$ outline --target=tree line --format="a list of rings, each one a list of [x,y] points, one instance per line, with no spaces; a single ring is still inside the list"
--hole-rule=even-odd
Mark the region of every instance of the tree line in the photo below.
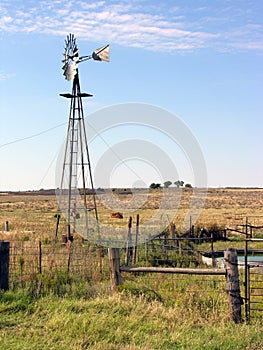
[[[180,180],[178,180],[173,183],[171,182],[173,181],[168,180],[164,182],[163,185],[164,188],[168,188],[169,187],[173,184],[178,188],[183,187],[183,186],[187,188],[192,188],[192,185],[190,183],[186,183],[185,185],[184,181]],[[152,189],[157,189],[162,187],[162,185],[159,183],[151,183],[149,187]]]

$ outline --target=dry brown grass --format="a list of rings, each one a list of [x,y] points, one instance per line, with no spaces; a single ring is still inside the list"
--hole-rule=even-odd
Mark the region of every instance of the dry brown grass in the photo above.
[[[0,239],[15,238],[26,239],[50,239],[54,237],[56,222],[55,215],[58,209],[56,197],[52,195],[38,195],[35,193],[21,194],[0,194]],[[237,225],[244,224],[247,216],[250,223],[256,225],[263,225],[263,189],[209,189],[204,207],[198,220],[195,225],[202,226],[217,225],[223,227],[237,227]],[[132,200],[132,194],[126,194],[122,191],[116,191],[112,194],[120,205],[114,210],[124,212],[124,219],[110,219],[110,214],[113,210],[107,207],[107,202],[100,200],[102,195],[98,193],[99,211],[99,216],[101,221],[110,225],[117,226],[126,226],[129,215],[135,220],[136,214],[140,214],[141,221],[146,220],[158,211],[162,194],[162,189],[156,190],[141,190],[135,195],[142,197],[140,201],[143,205],[138,209]],[[179,203],[177,203],[177,188],[169,188],[169,197],[179,205],[173,220],[179,228],[188,208],[192,197],[192,189],[183,189]],[[66,233],[66,222],[62,219],[59,230],[59,234]],[[9,233],[4,232],[4,225],[7,220],[9,223]]]

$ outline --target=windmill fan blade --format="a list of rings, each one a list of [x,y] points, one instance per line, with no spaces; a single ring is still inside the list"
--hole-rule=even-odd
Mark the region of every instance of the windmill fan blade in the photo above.
[[[73,79],[77,72],[77,68],[78,66],[77,64],[73,62],[71,65],[66,64],[63,68],[64,70],[64,75],[66,79],[67,80],[69,81]]]
[[[73,57],[78,57],[79,56],[78,51],[79,51],[76,47],[73,52]]]
[[[110,57],[109,44],[96,50],[92,53],[92,58],[95,60],[106,62],[108,62],[110,61]]]
[[[64,63],[63,61],[64,64],[62,68],[64,71],[65,72],[68,66],[68,64],[66,60]]]

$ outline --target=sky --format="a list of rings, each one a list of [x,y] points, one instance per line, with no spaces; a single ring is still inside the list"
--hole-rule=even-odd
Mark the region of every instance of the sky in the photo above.
[[[113,1],[55,0],[2,0],[0,6],[0,28],[1,52],[0,75],[0,159],[1,163],[0,190],[33,190],[43,188],[55,188],[56,182],[57,162],[66,134],[69,111],[69,101],[60,97],[60,93],[71,91],[71,83],[65,80],[61,69],[66,35],[73,32],[77,39],[80,55],[89,55],[94,49],[110,43],[110,63],[90,61],[81,63],[79,68],[82,91],[95,95],[84,102],[85,117],[92,121],[95,131],[100,117],[107,118],[108,126],[112,124],[108,106],[133,103],[153,105],[179,118],[198,143],[205,161],[208,187],[238,186],[243,187],[263,187],[263,166],[262,162],[263,136],[263,101],[262,94],[263,72],[263,4],[262,0],[168,0],[164,1],[132,0]],[[130,187],[141,182],[147,187],[151,182],[183,180],[197,186],[191,156],[183,151],[181,145],[164,139],[165,130],[176,127],[173,122],[167,126],[165,118],[163,127],[159,125],[159,132],[138,124],[129,127],[128,123],[101,131],[100,137],[90,147],[92,166],[96,175],[96,164],[101,163],[110,150],[119,156],[111,174],[104,174],[111,180],[106,183],[111,187]],[[134,152],[127,156],[118,152],[126,141],[126,148],[133,147],[132,139],[150,144],[156,146],[170,158],[176,158],[176,172],[171,166],[171,173],[160,174],[160,169],[148,159],[136,158]],[[95,177],[95,187],[104,186],[101,176]]]

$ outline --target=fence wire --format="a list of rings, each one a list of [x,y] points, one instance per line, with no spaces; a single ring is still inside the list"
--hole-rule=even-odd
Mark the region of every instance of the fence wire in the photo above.
[[[64,273],[75,278],[80,278],[85,277],[91,280],[100,280],[106,276],[108,277],[108,270],[107,253],[105,250],[98,246],[86,243],[77,242],[62,244],[60,243],[46,244],[41,241],[36,242],[26,241],[10,241],[9,264],[9,277],[11,286],[19,283],[28,281],[33,276],[40,274],[47,274],[51,275],[55,273]]]
[[[106,281],[108,291],[110,289],[109,276],[108,249],[91,243],[79,241],[65,243],[61,242],[52,243],[44,241],[23,241],[15,240],[10,242],[9,273],[10,287],[18,285],[24,286],[37,275],[44,275],[53,276],[59,273],[74,279],[84,279],[94,285],[98,282]],[[225,280],[225,276],[213,276],[153,273],[138,273],[130,274],[122,271],[123,284],[120,289],[126,292],[138,295],[143,295],[150,299],[156,299],[167,303],[183,305],[187,308],[195,308],[204,314],[213,312],[227,314],[228,307]],[[169,243],[159,239],[136,246],[136,257],[134,246],[131,258],[131,266],[144,266],[198,268],[207,267],[202,260],[202,254],[198,250],[198,244],[193,244],[185,239],[173,246]],[[251,318],[261,317],[263,310],[263,269],[249,268],[249,310]],[[245,266],[241,265],[239,271],[239,276],[241,291],[241,296],[245,296]],[[121,250],[121,265],[126,265],[128,247]],[[58,280],[57,284],[62,283],[68,283],[68,279]]]

